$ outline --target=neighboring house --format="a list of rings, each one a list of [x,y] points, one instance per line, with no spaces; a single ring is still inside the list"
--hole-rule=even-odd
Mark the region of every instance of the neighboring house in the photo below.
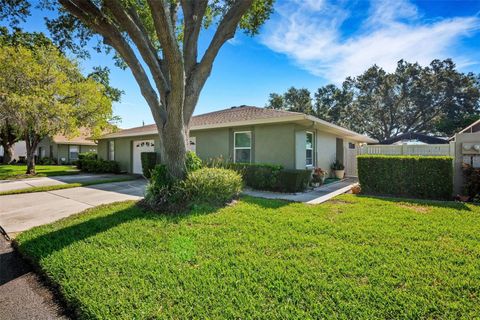
[[[14,152],[12,161],[13,160],[14,160],[18,161],[20,156],[21,157],[26,158],[26,146],[25,141],[17,141],[13,146],[13,152]],[[1,145],[0,147],[0,157],[3,157],[4,153],[3,147]]]
[[[348,150],[357,148],[359,143],[374,143],[378,141],[306,114],[247,106],[240,106],[192,117],[190,125],[190,149],[196,152],[198,156],[204,160],[221,157],[234,162],[265,163],[280,164],[289,169],[301,169],[319,167],[329,170],[331,163],[337,159],[345,163],[348,154],[356,157],[356,152],[348,152]],[[118,161],[123,171],[141,174],[142,170],[140,154],[159,150],[159,139],[156,125],[147,125],[140,127],[122,130],[102,136],[98,141],[98,154],[100,158]]]
[[[479,119],[463,129],[457,133],[455,134],[473,133],[480,132],[480,119]],[[455,137],[455,135],[449,138],[450,141],[454,141]]]
[[[81,129],[79,135],[70,138],[64,135],[56,135],[52,137],[47,137],[42,140],[37,147],[36,156],[40,159],[47,157],[55,159],[59,164],[66,163],[71,163],[76,160],[78,160],[78,154],[86,152],[97,152],[97,143],[89,138],[90,134],[86,129]]]
[[[383,145],[411,145],[432,144],[447,144],[449,143],[447,138],[433,136],[421,133],[410,132],[408,133],[404,133],[388,139],[378,142],[378,144]]]

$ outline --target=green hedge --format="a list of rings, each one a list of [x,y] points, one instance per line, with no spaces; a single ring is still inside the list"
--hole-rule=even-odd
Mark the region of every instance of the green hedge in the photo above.
[[[144,177],[148,179],[151,177],[151,173],[157,164],[157,158],[158,160],[157,153],[155,152],[142,152],[141,154],[141,158],[142,170]]]
[[[97,160],[97,153],[93,152],[86,152],[84,153],[79,153],[78,158],[78,159],[75,163],[76,167],[81,170],[82,170],[83,162],[87,160]]]
[[[260,190],[276,190],[278,183],[278,174],[283,168],[281,165],[267,164],[234,163],[228,163],[227,168],[237,171],[242,177],[245,184],[246,185],[252,188]]]
[[[312,170],[295,170],[283,170],[279,173],[277,186],[277,190],[284,192],[301,192],[306,190],[312,178]]]
[[[440,199],[451,199],[453,190],[453,161],[452,157],[440,156],[396,156],[374,155],[361,155],[357,157],[358,161],[358,177],[363,193],[421,198]]]
[[[119,173],[120,171],[120,167],[118,162],[114,161],[109,161],[100,159],[98,160],[94,160],[86,159],[81,161],[82,162],[81,166],[81,170],[86,172],[93,173]]]

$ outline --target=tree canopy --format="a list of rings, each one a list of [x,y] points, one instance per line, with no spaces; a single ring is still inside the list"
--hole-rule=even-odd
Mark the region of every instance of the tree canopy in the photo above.
[[[95,47],[98,51],[114,49],[117,65],[130,68],[151,111],[159,132],[161,160],[167,167],[169,173],[176,178],[183,178],[185,174],[185,158],[189,124],[201,91],[211,73],[214,61],[223,45],[240,29],[253,36],[258,33],[261,26],[269,17],[273,9],[273,0],[149,0],[127,1],[105,0],[64,0],[52,1],[46,0],[41,3],[45,9],[57,10],[54,18],[47,18],[47,25],[56,44],[84,57],[88,57],[88,45],[95,37],[100,36]],[[12,24],[29,14],[30,3],[26,0],[3,0],[6,4],[0,13],[9,17]],[[214,33],[204,52],[199,52],[198,42],[202,29],[210,28]]]
[[[410,63],[403,60],[398,62],[396,70],[390,73],[375,65],[371,67],[359,76],[346,78],[341,87],[330,84],[319,88],[315,93],[313,99],[306,88],[301,96],[288,94],[299,90],[291,87],[283,96],[275,93],[271,94],[267,107],[297,111],[296,105],[309,105],[307,100],[314,101],[312,110],[306,113],[314,115],[325,120],[351,129],[358,132],[366,134],[379,140],[383,140],[406,132],[421,132],[449,136],[469,124],[480,116],[480,75],[459,72],[451,59],[432,61],[430,65],[423,67],[417,63]],[[295,102],[285,103],[287,96],[294,97]]]
[[[74,136],[81,126],[91,129],[93,135],[98,135],[109,125],[108,120],[112,115],[111,101],[105,91],[105,87],[93,79],[83,76],[80,72],[77,64],[69,60],[53,46],[40,46],[33,49],[21,45],[16,46],[0,46],[0,63],[2,67],[0,71],[0,119],[7,122],[15,131],[16,135],[24,139],[27,147],[27,173],[34,173],[34,153],[38,144],[44,137],[62,133]]]

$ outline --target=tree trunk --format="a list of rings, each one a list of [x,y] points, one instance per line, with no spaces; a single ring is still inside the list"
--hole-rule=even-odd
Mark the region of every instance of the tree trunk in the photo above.
[[[25,140],[27,152],[27,167],[26,174],[30,174],[33,175],[36,173],[35,170],[35,150],[40,140],[40,138],[39,137],[35,135],[31,136],[27,133],[25,136]]]
[[[185,129],[182,118],[177,121],[169,120],[163,129],[164,130],[159,130],[160,134],[160,139],[161,161],[167,168],[172,177],[180,180],[185,178],[186,174],[185,158],[186,156],[186,142]]]
[[[3,154],[3,159],[2,163],[5,164],[9,164],[13,159],[14,154],[13,145],[8,143],[3,143],[3,141],[2,140],[2,145],[4,153]]]

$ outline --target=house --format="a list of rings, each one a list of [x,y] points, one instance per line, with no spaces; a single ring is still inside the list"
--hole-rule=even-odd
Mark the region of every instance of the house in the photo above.
[[[447,144],[449,143],[447,138],[445,138],[429,135],[423,133],[411,132],[406,132],[408,133],[401,134],[391,138],[381,141],[377,144],[384,145],[412,145],[433,144]]]
[[[90,132],[87,130],[82,128],[77,136],[69,137],[65,135],[59,134],[52,137],[46,137],[37,145],[36,155],[38,159],[41,159],[47,157],[54,159],[60,164],[65,163],[71,163],[76,160],[78,160],[78,154],[86,152],[97,152],[97,144],[94,140],[90,139]]]
[[[13,159],[11,160],[18,161],[26,158],[26,146],[25,141],[17,141],[13,146]],[[4,151],[2,146],[0,146],[0,158],[2,158],[4,154]],[[0,162],[1,164],[1,160]]]
[[[235,162],[264,163],[280,164],[287,169],[301,169],[317,167],[329,169],[331,163],[337,159],[347,164],[346,156],[350,154],[356,156],[356,153],[349,153],[348,150],[357,148],[360,143],[374,143],[378,141],[309,115],[301,113],[261,108],[250,106],[239,106],[192,117],[190,125],[190,149],[196,152],[198,156],[204,160],[220,157]],[[131,173],[142,173],[140,154],[145,152],[159,151],[159,141],[157,128],[154,124],[134,128],[122,130],[100,137],[98,141],[98,154],[100,158],[118,161],[122,170]]]

